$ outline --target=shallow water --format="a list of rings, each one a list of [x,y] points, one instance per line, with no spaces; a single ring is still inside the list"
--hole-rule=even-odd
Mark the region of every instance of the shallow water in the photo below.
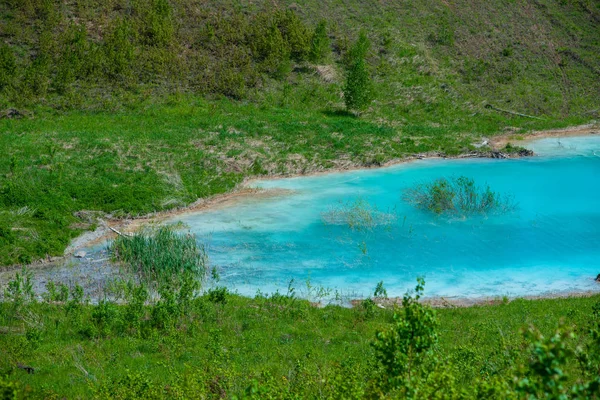
[[[229,207],[179,216],[208,248],[211,262],[219,271],[222,284],[245,295],[286,291],[291,279],[301,294],[310,295],[308,287],[324,287],[351,297],[370,296],[377,283],[382,280],[389,296],[401,295],[415,284],[416,276],[425,277],[427,296],[457,296],[462,297],[534,295],[565,291],[600,290],[594,278],[600,271],[600,136],[542,139],[528,144],[539,156],[529,158],[504,160],[478,159],[452,160],[430,159],[381,169],[363,170],[306,177],[255,182],[255,187],[292,189],[294,193],[272,198],[245,199]],[[488,184],[495,191],[511,195],[519,207],[509,214],[465,218],[438,216],[413,208],[401,199],[402,191],[416,183],[460,175],[471,177],[479,184]],[[394,220],[385,224],[355,231],[345,224],[331,224],[323,220],[323,214],[345,202],[353,202],[359,198]]]

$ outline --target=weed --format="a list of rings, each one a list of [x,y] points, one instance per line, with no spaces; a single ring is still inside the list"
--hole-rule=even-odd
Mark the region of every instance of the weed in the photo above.
[[[206,272],[206,256],[203,247],[199,246],[193,234],[179,234],[169,227],[160,227],[155,229],[149,228],[143,230],[132,237],[120,236],[111,244],[110,248],[117,260],[123,261],[147,283],[156,282],[160,284],[180,280],[188,274],[202,280]]]
[[[516,206],[512,199],[492,191],[489,186],[481,187],[477,186],[473,179],[462,176],[461,177],[448,179],[442,177],[430,183],[420,184],[406,190],[403,195],[404,200],[418,208],[432,212],[436,214],[450,213],[457,213],[463,215],[467,215],[489,213],[505,213],[514,210]]]

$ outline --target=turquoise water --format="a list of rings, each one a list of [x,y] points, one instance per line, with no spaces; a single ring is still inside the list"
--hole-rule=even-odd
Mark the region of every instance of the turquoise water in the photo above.
[[[382,280],[389,296],[401,295],[414,286],[417,275],[426,278],[426,295],[467,297],[532,295],[575,290],[600,290],[594,279],[600,270],[600,136],[540,140],[527,145],[537,153],[536,157],[514,160],[469,159],[463,160],[423,160],[382,169],[364,170],[296,178],[255,182],[253,186],[264,188],[289,189],[293,192],[270,198],[248,198],[228,207],[177,217],[189,226],[208,247],[211,264],[219,270],[222,284],[245,295],[286,291],[291,278],[298,291],[309,286],[336,290],[344,296],[359,297],[371,295],[377,283]],[[512,196],[519,207],[509,214],[472,217],[468,218],[439,216],[415,209],[401,200],[402,190],[420,182],[461,175],[470,177],[480,184],[489,184],[493,190]],[[357,230],[326,218],[328,211],[357,200],[376,208],[386,223]]]

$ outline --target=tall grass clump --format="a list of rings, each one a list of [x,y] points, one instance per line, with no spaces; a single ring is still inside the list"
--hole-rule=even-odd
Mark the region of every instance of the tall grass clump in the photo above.
[[[119,236],[110,246],[115,258],[131,267],[133,271],[139,275],[141,279],[147,282],[166,283],[177,281],[187,276],[202,278],[207,268],[207,258],[204,248],[197,243],[194,235],[189,233],[185,234],[178,233],[171,227],[161,227],[157,228],[146,228],[132,236]]]
[[[395,212],[391,211],[384,212],[379,210],[375,205],[370,204],[367,200],[361,199],[357,199],[353,201],[344,202],[332,207],[326,211],[321,213],[321,218],[324,223],[328,225],[339,225],[346,226],[353,231],[364,232],[369,232],[379,228],[389,229],[396,220],[397,216]]]
[[[461,214],[465,215],[474,214],[501,213],[513,211],[517,207],[511,196],[505,196],[491,190],[488,185],[482,186],[477,185],[473,179],[463,176],[450,178],[439,178],[432,182],[419,184],[406,190],[403,195],[403,199],[417,208],[432,212],[436,214]]]

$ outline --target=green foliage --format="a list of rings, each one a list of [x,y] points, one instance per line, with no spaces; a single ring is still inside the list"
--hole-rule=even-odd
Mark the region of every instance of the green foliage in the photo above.
[[[347,70],[346,82],[343,89],[345,105],[348,110],[363,110],[369,105],[373,98],[373,88],[368,67],[364,58],[359,58],[354,62],[353,62]]]
[[[0,399],[5,400],[15,400],[19,399],[18,394],[18,384],[1,376],[0,377]]]
[[[377,332],[373,347],[375,351],[375,356],[382,369],[382,382],[385,389],[397,389],[401,388],[408,394],[415,390],[414,381],[438,342],[437,328],[439,324],[434,310],[418,302],[424,291],[424,280],[419,277],[414,297],[408,293],[403,297],[402,308],[394,314],[394,324],[391,329]]]
[[[17,70],[16,61],[12,48],[4,44],[0,46],[0,92],[4,90],[9,87],[13,82]]]
[[[330,40],[327,33],[327,24],[325,20],[321,20],[318,24],[314,31],[311,42],[309,57],[310,61],[314,63],[321,63],[327,60],[331,52],[331,45]]]
[[[299,17],[296,13],[291,10],[287,10],[286,12],[276,14],[278,28],[289,47],[291,57],[297,61],[305,60],[308,56],[311,49],[311,45],[312,33],[303,21]]]
[[[374,297],[379,298],[383,298],[387,299],[388,298],[387,291],[384,286],[383,281],[379,281],[374,291]]]
[[[379,229],[385,230],[390,229],[392,224],[396,221],[397,216],[394,210],[382,211],[365,199],[359,198],[353,201],[344,202],[321,213],[322,222],[328,225],[340,225],[348,227],[350,230],[360,232],[370,232]]]
[[[374,91],[366,58],[368,52],[370,47],[370,42],[365,33],[361,31],[358,39],[345,56],[346,74],[346,81],[343,89],[345,106],[347,110],[363,110],[370,103],[373,98]]]
[[[531,353],[531,359],[528,366],[528,375],[517,383],[516,392],[524,394],[526,398],[539,398],[558,399],[567,398],[570,391],[564,384],[569,380],[564,371],[564,367],[567,362],[574,354],[565,341],[564,336],[574,338],[573,334],[566,334],[560,330],[550,337],[546,338],[534,329],[530,328],[525,334],[530,343],[529,349]]]
[[[261,69],[266,72],[275,76],[282,76],[287,72],[285,68],[289,66],[290,49],[288,44],[285,40],[280,30],[274,22],[270,25],[261,26],[252,41],[255,56],[259,61]]]
[[[149,6],[141,7],[140,11],[143,16],[142,19],[143,23],[142,39],[145,44],[158,47],[167,45],[174,39],[174,28],[172,20],[172,9],[168,0],[152,0]]]
[[[345,55],[344,59],[346,66],[350,68],[360,60],[365,60],[371,47],[371,43],[365,31],[361,30],[358,38]]]
[[[0,303],[0,346],[5,357],[0,358],[0,369],[8,378],[0,378],[0,390],[11,395],[58,398],[329,398],[498,399],[553,398],[594,399],[598,392],[596,338],[591,332],[598,328],[597,297],[529,301],[519,299],[506,304],[433,310],[422,303],[423,281],[419,279],[415,294],[404,296],[402,308],[380,309],[370,298],[371,311],[334,306],[317,308],[293,295],[293,288],[285,295],[258,296],[251,300],[217,289],[198,297],[192,279],[178,286],[166,285],[157,288],[158,298],[151,299],[145,286],[130,281],[117,283],[114,291],[115,299],[102,298],[95,304],[86,303],[80,289],[74,288],[68,296],[78,304],[76,313],[68,304],[27,302],[17,311],[8,299]],[[575,336],[556,326],[561,319],[580,334]],[[538,327],[522,335],[520,326],[535,323]],[[34,367],[35,374],[28,374],[17,365]],[[226,302],[220,300],[225,292]]]
[[[103,51],[104,49],[105,63],[104,68],[107,74],[110,79],[117,79],[124,81],[131,79],[132,68],[135,55],[135,46],[136,34],[129,23],[124,19],[113,21],[111,30],[107,35],[104,42]]]
[[[433,212],[437,214],[450,213],[458,213],[462,215],[468,215],[486,213],[510,212],[516,208],[516,206],[510,197],[503,196],[498,193],[492,191],[489,186],[481,187],[476,185],[473,179],[462,176],[449,179],[441,178],[429,183],[419,184],[412,188],[407,189],[403,195],[403,199],[417,208]]]
[[[14,279],[10,280],[4,292],[4,295],[7,300],[11,301],[16,309],[29,302],[35,300],[35,295],[33,291],[32,273],[25,267],[23,267],[20,273],[16,271]]]
[[[196,242],[195,236],[189,233],[185,234],[178,233],[171,227],[162,226],[155,229],[151,228],[144,229],[131,237],[125,236],[120,236],[111,243],[110,248],[116,259],[125,263],[147,283],[153,282],[168,283],[182,279],[188,276],[202,279],[206,273],[206,255],[203,247]]]

